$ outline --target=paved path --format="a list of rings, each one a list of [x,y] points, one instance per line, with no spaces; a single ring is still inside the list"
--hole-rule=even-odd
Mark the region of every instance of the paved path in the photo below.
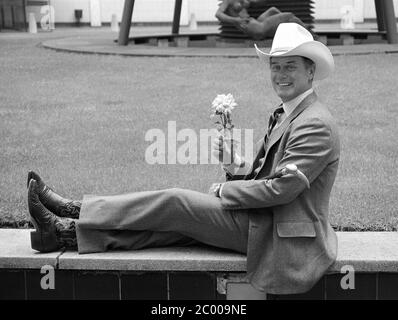
[[[52,32],[40,32],[37,34],[31,34],[24,32],[0,32],[0,39],[31,40],[37,40],[43,47],[56,50],[70,52],[94,54],[104,54],[128,56],[179,56],[190,57],[195,56],[210,57],[257,57],[254,48],[209,48],[159,47],[148,45],[138,45],[118,46],[116,41],[118,37],[118,33],[112,32],[109,27],[93,28],[88,27],[76,28],[71,27],[67,28],[58,28]],[[329,46],[334,56],[341,55],[377,54],[392,53],[398,53],[398,45],[386,44],[359,44],[355,45],[335,46]],[[130,36],[136,36],[170,34],[171,27],[167,26],[144,26],[146,27],[133,26],[130,32]],[[180,34],[195,33],[218,33],[218,25],[210,25],[208,26],[200,26],[197,31],[192,31],[185,27],[180,28]],[[335,24],[322,24],[315,26],[315,30],[330,30],[339,27]],[[375,29],[375,25],[369,24],[362,24],[357,26],[359,31],[364,29],[371,30]]]
[[[43,42],[43,47],[56,50],[80,53],[102,54],[106,54],[128,56],[162,56],[207,57],[257,57],[254,48],[224,48],[168,47],[159,47],[148,45],[136,45],[130,44],[127,46],[120,46],[115,42],[115,38],[103,37],[94,37],[87,36],[83,37],[74,37],[51,40]],[[347,55],[370,54],[393,53],[398,53],[398,45],[386,44],[368,44],[364,45],[329,46],[333,55]]]

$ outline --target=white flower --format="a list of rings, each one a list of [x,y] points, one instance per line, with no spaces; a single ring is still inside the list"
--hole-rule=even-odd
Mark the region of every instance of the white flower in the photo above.
[[[229,93],[228,95],[224,97],[224,102],[223,100],[224,107],[225,105],[228,109],[232,110],[237,106],[237,102],[236,104],[234,97]]]
[[[225,111],[225,110],[224,106],[220,104],[221,105],[217,105],[215,109],[217,113],[224,113]]]
[[[215,99],[213,100],[212,105],[213,112],[216,112],[217,114],[226,112],[227,109],[229,113],[237,106],[237,104],[232,94],[226,94],[228,95],[223,94],[217,95]]]
[[[237,105],[233,96],[230,92],[229,94],[225,95],[226,94],[220,94],[216,96],[212,103],[211,110],[212,111],[211,118],[212,118],[216,115],[220,116],[220,120],[215,123],[221,125],[224,129],[229,128],[227,129],[231,129],[234,127],[232,123],[231,117],[232,111]]]

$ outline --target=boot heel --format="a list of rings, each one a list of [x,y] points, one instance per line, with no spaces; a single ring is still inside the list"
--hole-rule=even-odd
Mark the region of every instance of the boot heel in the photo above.
[[[55,251],[60,248],[59,247],[57,243],[57,241],[55,233],[50,233],[39,231],[32,231],[30,235],[31,235],[31,247],[35,250],[42,252],[48,252]]]

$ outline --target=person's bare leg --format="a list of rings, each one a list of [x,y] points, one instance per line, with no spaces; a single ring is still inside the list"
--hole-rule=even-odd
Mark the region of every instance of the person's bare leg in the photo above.
[[[301,20],[293,14],[289,12],[282,12],[284,13],[279,13],[266,17],[262,22],[257,24],[253,24],[247,28],[247,33],[255,39],[260,40],[267,38],[271,38],[274,37],[276,31],[280,23],[293,22],[298,24],[302,26],[308,30],[312,33],[309,27]]]
[[[281,13],[277,8],[273,7],[271,7],[263,13],[257,18],[257,21],[262,22],[269,17],[273,15]]]

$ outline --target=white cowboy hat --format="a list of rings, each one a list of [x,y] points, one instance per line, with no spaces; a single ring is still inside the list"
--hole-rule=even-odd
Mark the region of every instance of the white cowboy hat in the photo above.
[[[322,43],[314,40],[312,34],[307,29],[296,23],[280,23],[277,29],[272,44],[271,51],[268,53],[261,51],[256,44],[254,45],[259,58],[269,63],[269,58],[272,57],[299,56],[305,57],[311,59],[315,64],[315,71],[314,80],[322,80],[329,76],[334,71],[334,59],[329,49]]]

